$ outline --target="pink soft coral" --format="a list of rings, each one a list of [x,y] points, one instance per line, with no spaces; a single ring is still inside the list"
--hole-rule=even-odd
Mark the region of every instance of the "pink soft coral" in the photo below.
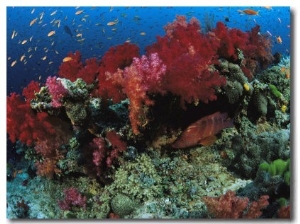
[[[97,174],[99,177],[104,170],[103,169],[111,167],[116,160],[120,155],[121,153],[127,149],[127,143],[122,140],[120,135],[114,130],[113,130],[106,132],[106,141],[103,137],[94,138],[92,142],[91,142],[89,146],[93,151],[93,163],[95,164],[97,172]],[[108,142],[111,146],[111,148],[107,146]]]
[[[60,209],[65,210],[69,210],[74,206],[81,207],[85,209],[86,209],[87,198],[80,193],[76,188],[72,187],[71,188],[65,189],[64,192],[64,196],[65,196],[64,200],[62,200],[58,201],[58,206],[59,204]]]
[[[134,58],[131,66],[125,68],[124,73],[124,78],[123,82],[124,90],[123,90],[126,94],[130,101],[129,109],[130,111],[129,117],[134,134],[140,133],[138,127],[143,125],[143,124],[147,123],[147,114],[148,106],[153,105],[154,101],[149,98],[149,94],[166,93],[162,85],[162,79],[165,74],[166,70],[166,66],[162,62],[156,53],[153,53],[149,57],[143,56],[140,58]]]
[[[63,97],[67,96],[68,92],[68,90],[62,85],[61,81],[56,78],[55,76],[53,77],[51,77],[49,76],[46,81],[46,85],[48,88],[49,94],[50,94],[52,98],[52,102],[51,103],[53,107],[57,108],[62,106],[62,103]]]

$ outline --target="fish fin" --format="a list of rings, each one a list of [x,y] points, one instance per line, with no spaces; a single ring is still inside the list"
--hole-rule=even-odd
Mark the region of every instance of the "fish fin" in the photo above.
[[[217,137],[213,135],[211,136],[209,136],[205,138],[200,140],[199,143],[200,144],[204,146],[208,146],[214,144],[217,139]]]

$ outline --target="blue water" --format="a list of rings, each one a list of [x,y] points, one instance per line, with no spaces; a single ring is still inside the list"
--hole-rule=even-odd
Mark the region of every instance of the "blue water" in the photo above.
[[[247,32],[257,24],[261,26],[261,34],[269,34],[273,41],[272,53],[278,52],[284,55],[288,55],[290,51],[290,7],[274,7],[270,9],[263,7],[250,7],[254,10],[259,11],[258,15],[247,15],[239,13],[238,10],[244,10],[248,7],[81,7],[77,8],[73,7],[7,7],[7,93],[14,92],[20,92],[32,80],[44,82],[48,76],[56,76],[63,58],[70,52],[80,51],[82,55],[82,60],[93,57],[100,59],[109,48],[129,41],[136,44],[140,47],[140,53],[143,54],[145,47],[155,42],[157,37],[165,34],[163,27],[169,22],[174,21],[176,15],[185,15],[188,19],[195,17],[200,21],[204,32],[206,21],[210,20],[210,25],[214,28],[216,22],[221,21],[231,28],[237,28]],[[69,26],[73,36],[65,32],[64,26]],[[118,24],[108,27],[107,23],[118,20]],[[56,31],[55,35],[48,38],[47,34],[51,31]],[[282,38],[282,44],[277,43],[276,36]],[[30,23],[34,18],[38,18],[31,27]],[[15,66],[10,66],[14,60],[18,60]],[[80,10],[84,11],[78,15],[74,14]],[[13,31],[18,34],[12,39]],[[24,59],[19,61],[24,54]],[[57,26],[60,19],[60,27]],[[22,44],[24,40],[28,42]]]

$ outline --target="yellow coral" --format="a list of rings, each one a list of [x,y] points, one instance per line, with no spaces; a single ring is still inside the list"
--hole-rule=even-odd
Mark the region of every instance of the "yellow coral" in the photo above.
[[[281,110],[284,114],[286,112],[287,108],[286,104],[285,106],[284,104],[281,108]]]
[[[245,91],[249,91],[250,89],[250,87],[248,83],[244,83],[243,88],[244,86]]]

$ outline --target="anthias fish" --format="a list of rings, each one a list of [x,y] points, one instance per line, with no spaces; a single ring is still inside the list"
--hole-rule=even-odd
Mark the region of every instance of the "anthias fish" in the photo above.
[[[228,117],[227,113],[216,112],[212,114],[204,117],[197,121],[193,123],[185,129],[177,139],[172,145],[173,148],[185,148],[197,145],[199,144],[204,145],[209,145],[213,143],[216,139],[215,135],[220,132],[223,128],[233,127],[233,120]]]
[[[250,9],[246,9],[244,10],[239,10],[237,11],[241,14],[252,15],[258,15],[259,11],[257,11]]]

